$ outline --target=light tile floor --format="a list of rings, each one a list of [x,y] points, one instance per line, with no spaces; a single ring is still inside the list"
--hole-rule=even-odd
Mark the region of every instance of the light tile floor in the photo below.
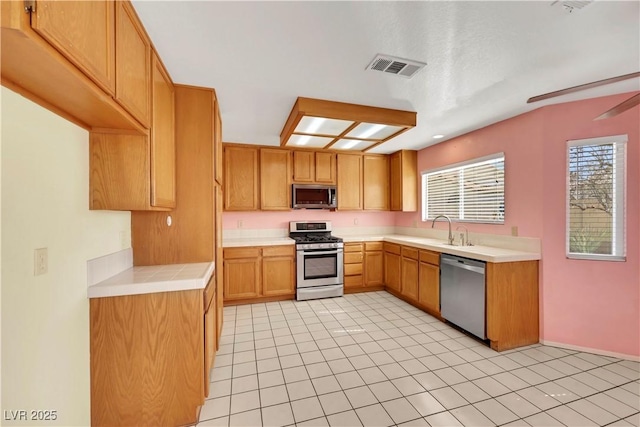
[[[225,307],[223,332],[212,375],[211,393],[201,410],[199,426],[479,426],[586,426],[591,425],[640,426],[640,363],[541,345],[535,345],[499,353],[442,322],[385,292],[350,294],[344,297],[303,302],[291,301]]]

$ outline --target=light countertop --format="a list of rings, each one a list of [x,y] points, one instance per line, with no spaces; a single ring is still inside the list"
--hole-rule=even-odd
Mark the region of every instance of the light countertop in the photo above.
[[[386,235],[384,236],[353,236],[343,237],[344,242],[377,241],[381,241],[410,246],[422,249],[484,261],[496,263],[537,260],[541,259],[540,253],[534,252],[528,252],[482,245],[472,246],[453,246],[444,241],[436,239],[404,235]]]
[[[223,239],[223,247],[237,247],[260,246],[292,245],[296,244],[293,239],[286,237],[261,237],[259,238],[247,238],[227,239]]]
[[[537,252],[529,252],[482,245],[470,246],[453,246],[449,245],[444,241],[436,239],[397,234],[385,235],[342,235],[336,234],[336,236],[341,237],[345,243],[354,242],[380,241],[400,244],[433,251],[495,263],[540,260],[542,256]],[[287,245],[296,243],[291,239],[287,238],[260,238],[256,239],[246,238],[244,239],[226,239],[222,242],[224,247],[254,246]]]
[[[215,262],[176,264],[152,266],[140,266],[132,267],[94,285],[88,287],[88,297],[93,298],[145,294],[161,292],[192,290],[205,288],[215,269]]]

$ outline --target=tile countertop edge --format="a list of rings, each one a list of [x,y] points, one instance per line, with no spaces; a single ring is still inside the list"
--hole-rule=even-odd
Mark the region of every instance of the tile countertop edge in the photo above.
[[[437,252],[474,259],[488,262],[497,263],[541,260],[540,253],[519,251],[487,246],[450,246],[441,241],[434,239],[425,238],[402,235],[380,236],[354,236],[343,237],[344,243],[356,242],[381,241],[405,245]]]
[[[88,287],[87,294],[89,299],[95,298],[125,296],[132,295],[139,295],[155,293],[204,289],[215,271],[215,262],[209,262],[206,270],[204,274],[194,275],[195,277],[133,283],[128,283],[127,281],[112,283],[114,278],[110,278],[104,281]],[[163,268],[167,265],[159,265],[158,268]],[[122,273],[126,273],[132,269],[130,269]]]

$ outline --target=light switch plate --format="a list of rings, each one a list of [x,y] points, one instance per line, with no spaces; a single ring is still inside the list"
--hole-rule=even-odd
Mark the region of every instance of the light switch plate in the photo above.
[[[39,248],[34,250],[34,275],[36,276],[46,274],[48,271],[48,248]]]

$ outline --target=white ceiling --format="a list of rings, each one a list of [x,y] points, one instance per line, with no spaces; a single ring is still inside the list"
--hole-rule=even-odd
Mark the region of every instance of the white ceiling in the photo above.
[[[415,128],[376,148],[373,152],[388,153],[401,149],[419,149],[548,104],[611,94],[640,90],[640,78],[533,104],[525,104],[529,97],[609,77],[640,71],[640,1],[613,2],[597,0],[582,9],[567,13],[559,2],[552,6],[552,1],[496,1],[338,2],[148,1],[136,0],[134,6],[175,83],[215,87],[221,107],[224,141],[279,146],[279,136],[296,98],[300,96],[382,107],[416,111],[418,124]],[[427,62],[427,67],[410,79],[364,70],[377,53]],[[433,134],[445,134],[445,139],[435,141]],[[638,114],[637,107],[624,114]]]

